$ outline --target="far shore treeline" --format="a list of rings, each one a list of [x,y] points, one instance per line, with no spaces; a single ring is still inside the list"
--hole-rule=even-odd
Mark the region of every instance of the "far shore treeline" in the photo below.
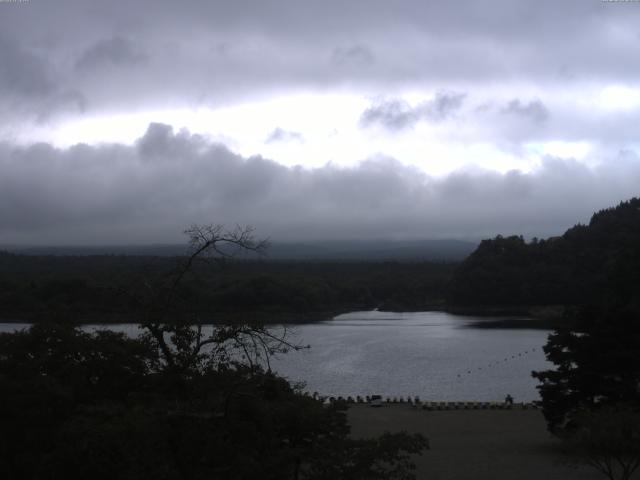
[[[522,236],[500,236],[482,241],[475,251],[461,262],[443,260],[397,261],[278,260],[258,259],[231,260],[215,265],[202,259],[194,267],[194,274],[181,288],[181,296],[186,299],[195,316],[204,322],[239,322],[255,319],[265,322],[299,322],[320,320],[345,311],[376,308],[396,311],[441,310],[471,314],[493,314],[554,313],[553,306],[582,305],[611,292],[632,292],[640,286],[640,199],[635,198],[594,214],[588,225],[576,225],[561,236],[527,241]],[[44,317],[59,317],[87,323],[135,322],[135,306],[130,303],[130,291],[168,271],[181,260],[178,256],[123,255],[27,255],[0,251],[0,321],[38,322]]]
[[[237,322],[258,320],[264,322],[301,322],[326,319],[337,313],[360,309],[413,310],[444,309],[448,285],[457,264],[450,262],[415,262],[255,261],[230,261],[214,265],[202,259],[194,267],[192,276],[182,284],[180,295],[203,322]],[[38,322],[44,314],[89,323],[135,322],[136,305],[131,303],[131,290],[160,277],[182,261],[177,257],[160,257],[115,255],[83,256],[37,256],[0,253],[0,321],[19,321]]]

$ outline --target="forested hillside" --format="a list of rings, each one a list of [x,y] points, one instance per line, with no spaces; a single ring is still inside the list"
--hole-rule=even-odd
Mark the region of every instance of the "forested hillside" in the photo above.
[[[450,289],[450,303],[457,306],[530,305],[580,305],[597,301],[607,301],[611,297],[640,298],[640,198],[634,198],[615,207],[596,212],[592,217],[588,225],[577,225],[566,231],[564,235],[543,240],[534,239],[528,243],[520,236],[500,237],[482,241],[478,248],[456,269]]]

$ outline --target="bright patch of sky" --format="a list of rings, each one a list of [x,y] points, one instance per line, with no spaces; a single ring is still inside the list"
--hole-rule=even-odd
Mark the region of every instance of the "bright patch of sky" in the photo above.
[[[593,142],[588,139],[556,140],[552,132],[540,140],[526,141],[531,130],[534,139],[539,126],[534,122],[522,125],[517,132],[508,132],[510,126],[492,124],[492,119],[504,120],[507,113],[523,116],[527,114],[526,106],[512,112],[507,112],[510,96],[487,89],[482,97],[476,93],[454,117],[441,122],[418,121],[399,131],[388,131],[383,127],[363,128],[360,120],[364,111],[379,98],[371,95],[312,93],[285,95],[269,99],[215,108],[181,108],[74,117],[30,130],[27,136],[18,137],[24,142],[46,141],[63,148],[79,143],[94,145],[105,143],[132,144],[145,133],[150,122],[169,124],[177,131],[183,129],[223,144],[233,151],[246,157],[260,155],[287,166],[319,167],[329,163],[341,166],[353,166],[366,159],[377,156],[392,157],[407,165],[415,166],[429,174],[438,176],[471,166],[503,172],[518,169],[526,172],[536,167],[544,156],[567,158],[588,162],[593,149]],[[596,115],[624,113],[640,106],[640,90],[613,85],[598,89],[587,87],[578,92],[550,91],[545,94],[545,108]],[[416,107],[434,97],[432,93],[410,91],[392,98],[405,102],[409,109]],[[536,92],[532,91],[527,98],[538,99]],[[272,136],[275,131],[281,132],[280,136]],[[557,137],[563,137],[561,127]]]

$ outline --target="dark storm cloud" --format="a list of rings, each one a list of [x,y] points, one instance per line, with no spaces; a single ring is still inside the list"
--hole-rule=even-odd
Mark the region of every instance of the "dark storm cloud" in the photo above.
[[[363,127],[368,127],[376,124],[381,125],[390,130],[395,131],[401,130],[414,125],[419,120],[413,108],[406,101],[395,99],[385,100],[375,103],[361,114],[360,125]]]
[[[260,157],[243,158],[203,138],[156,123],[133,146],[103,145],[57,149],[45,143],[23,147],[0,143],[0,237],[1,241],[58,242],[168,241],[191,222],[253,223],[267,235],[292,237],[474,236],[499,233],[554,234],[600,208],[637,193],[640,178],[636,148],[640,110],[632,105],[593,112],[591,96],[563,102],[563,93],[595,95],[607,85],[640,86],[639,5],[592,0],[482,1],[369,0],[306,2],[295,0],[194,0],[187,3],[165,0],[120,1],[61,0],[53,2],[0,2],[0,136],[10,138],[16,129],[28,135],[34,122],[55,122],[57,116],[121,114],[179,108],[228,106],[295,93],[336,92],[383,98],[362,114],[361,126],[406,132],[419,122],[440,122],[442,137],[459,145],[482,142],[517,152],[527,143],[549,141],[585,141],[602,153],[602,166],[590,168],[569,160],[548,158],[533,173],[462,171],[437,180],[389,158],[369,159],[356,167],[288,168]],[[415,106],[399,100],[407,92],[432,92],[444,89],[468,92],[445,94]],[[494,102],[484,111],[474,111],[472,102]],[[295,139],[276,131],[273,141]],[[454,126],[447,131],[448,119],[461,118]]]
[[[394,99],[378,101],[362,113],[359,124],[363,127],[378,125],[392,131],[397,131],[412,127],[420,121],[430,121],[437,122],[445,120],[455,114],[461,107],[466,96],[462,93],[452,93],[438,92],[434,99],[421,103],[414,107],[402,100]]]
[[[80,70],[86,70],[108,65],[123,67],[135,65],[143,62],[148,58],[143,54],[136,51],[135,47],[130,40],[119,36],[116,36],[111,38],[102,40],[89,48],[83,53],[74,66]]]
[[[317,169],[288,168],[261,157],[244,158],[185,130],[176,133],[167,125],[153,124],[134,146],[112,145],[93,146],[81,145],[59,150],[45,143],[19,147],[0,143],[0,237],[6,243],[110,243],[179,241],[182,228],[192,223],[254,224],[261,234],[276,239],[413,238],[453,237],[466,238],[514,233],[541,236],[557,234],[579,221],[587,221],[591,212],[637,194],[640,183],[640,158],[632,152],[623,152],[610,158],[602,166],[591,168],[571,160],[548,158],[532,173],[513,171],[503,174],[481,170],[458,171],[442,178],[434,178],[388,157],[371,158],[352,168],[342,168],[329,164]]]
[[[516,2],[509,0],[440,2],[371,0],[304,2],[297,0],[244,0],[240,1],[194,0],[187,4],[166,0],[119,1],[63,0],[15,5],[0,3],[0,31],[20,47],[10,72],[25,72],[40,69],[37,58],[45,58],[60,73],[61,91],[80,91],[93,108],[152,107],[160,103],[190,105],[205,97],[217,104],[290,88],[325,89],[330,86],[390,95],[401,87],[437,89],[450,84],[466,90],[488,84],[524,81],[538,86],[566,88],[586,82],[608,82],[637,83],[640,74],[638,30],[640,11],[637,5],[586,0]],[[48,88],[45,76],[28,74],[18,88],[35,92]],[[98,64],[119,66],[101,72],[101,78],[76,78],[76,62],[79,69]],[[212,49],[220,45],[233,46],[223,55],[211,55]],[[144,72],[140,72],[139,62],[146,57]]]
[[[27,118],[38,123],[46,122],[54,116],[62,112],[80,113],[86,108],[86,97],[78,91],[64,86],[59,73],[54,66],[39,49],[24,47],[15,40],[0,33],[0,120],[5,126],[23,118]]]
[[[302,134],[298,132],[290,131],[285,130],[279,127],[278,127],[272,131],[266,139],[266,143],[287,142],[291,141],[300,142],[304,141],[304,138]]]
[[[422,107],[425,116],[435,121],[443,120],[454,114],[462,105],[466,96],[465,94],[459,93],[444,93],[440,92],[435,96],[434,100],[425,103]]]
[[[549,117],[550,113],[546,106],[538,99],[533,100],[528,103],[524,103],[517,99],[513,99],[502,109],[502,113],[507,114],[525,117],[537,123],[544,123]]]

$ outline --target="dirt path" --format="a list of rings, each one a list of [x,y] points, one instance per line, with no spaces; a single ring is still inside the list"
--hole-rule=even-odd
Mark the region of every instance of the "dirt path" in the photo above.
[[[548,434],[542,414],[536,410],[480,410],[426,411],[415,409],[407,405],[386,405],[378,409],[363,405],[355,405],[348,411],[354,437],[363,437],[381,434],[385,431],[396,432],[402,430],[421,433],[429,438],[431,449],[416,460],[418,480],[433,480],[591,480],[604,479],[599,473],[588,467],[575,468],[566,464],[555,440]]]

